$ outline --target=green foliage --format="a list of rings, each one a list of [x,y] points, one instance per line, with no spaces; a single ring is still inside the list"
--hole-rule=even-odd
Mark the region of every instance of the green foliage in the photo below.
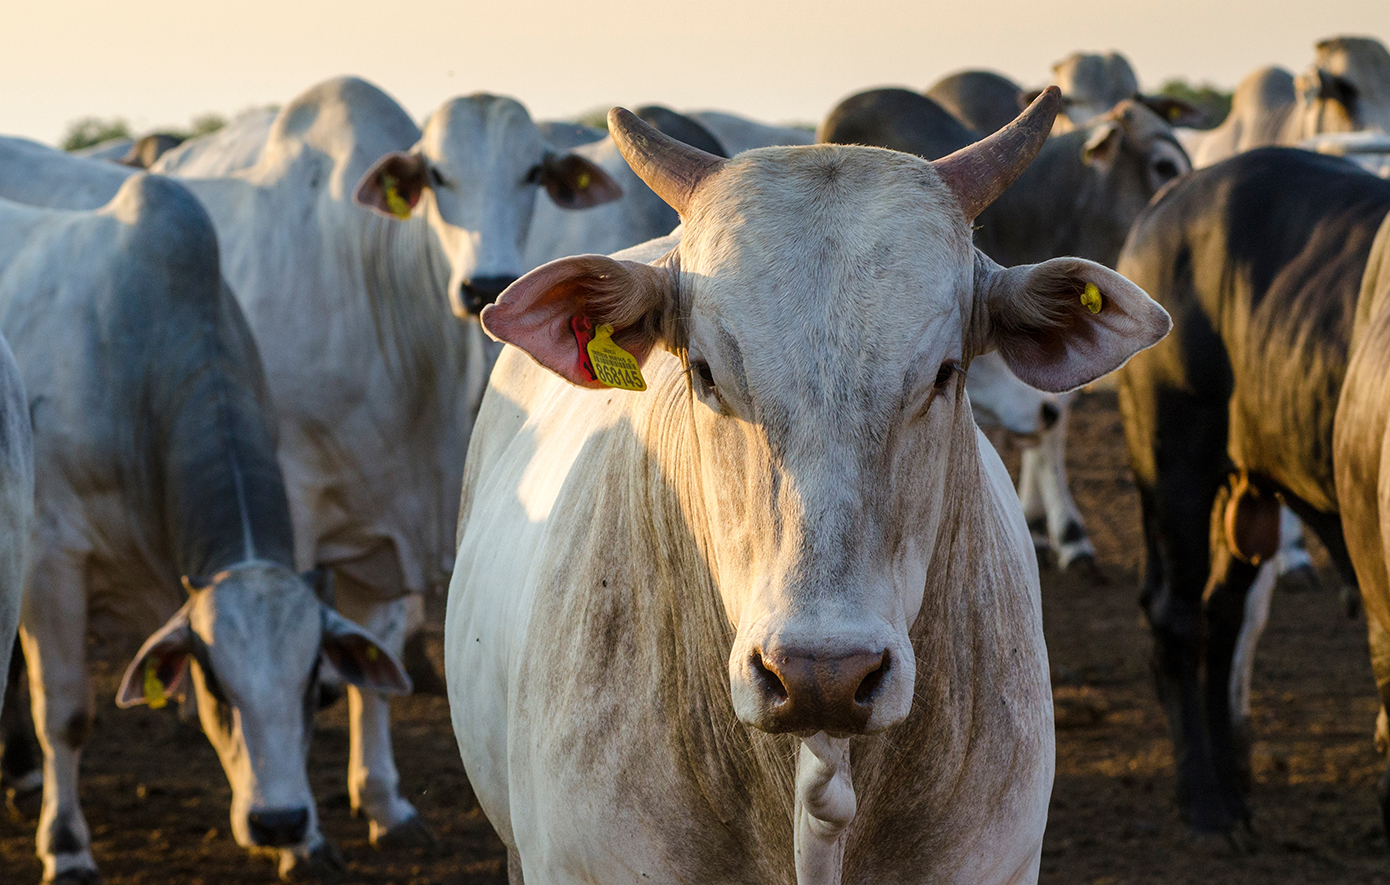
[[[1182,79],[1171,79],[1163,84],[1160,90],[1160,94],[1185,101],[1199,109],[1206,116],[1206,124],[1202,128],[1213,128],[1221,124],[1229,113],[1232,102],[1232,93],[1221,90],[1210,84],[1204,83],[1195,86]]]
[[[574,123],[603,131],[607,131],[608,126],[607,119],[608,107],[599,107],[583,113],[574,118]]]
[[[105,119],[90,116],[81,118],[69,124],[61,143],[63,150],[72,151],[88,147],[115,138],[132,137],[126,120],[120,117]]]
[[[187,136],[191,138],[209,134],[226,126],[228,120],[218,113],[208,112],[193,118]]]

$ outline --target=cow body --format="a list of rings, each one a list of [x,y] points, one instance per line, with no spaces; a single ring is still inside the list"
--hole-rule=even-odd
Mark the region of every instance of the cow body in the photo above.
[[[1161,186],[1190,168],[1167,123],[1138,102],[1126,102],[1085,128],[1052,137],[1016,185],[1007,190],[978,218],[977,247],[1003,264],[1034,262],[1063,255],[1077,255],[1112,266],[1133,220]],[[823,140],[890,147],[933,160],[969,143],[975,136],[930,99],[903,89],[880,89],[851,97],[829,114],[819,133]],[[1040,551],[1051,551],[1061,568],[1094,566],[1094,551],[1067,483],[1064,453],[1068,398],[1044,404],[1057,412],[1038,442],[1024,451],[1018,490]]]
[[[707,110],[688,113],[689,116],[714,135],[726,155],[731,156],[757,147],[812,144],[815,140],[814,133],[808,128],[769,125],[743,116],[717,111]]]
[[[1044,387],[1064,388],[1162,334],[1167,319],[1113,273],[1080,260],[1002,271],[970,247],[969,220],[985,201],[959,192],[961,168],[879,150],[833,146],[755,149],[726,162],[677,144],[615,109],[609,127],[634,170],[682,216],[682,234],[609,258],[585,256],[548,263],[517,282],[481,317],[489,332],[515,344],[498,361],[469,452],[445,632],[451,712],[470,780],[508,848],[512,879],[533,882],[1035,881],[1052,766],[1051,715],[1036,573],[1025,526],[1001,462],[973,423],[956,366],[977,354],[985,325],[1012,367]],[[1036,373],[1040,356],[997,325],[996,311],[1022,310],[1069,331],[1086,322],[1072,296],[1079,274],[1105,287],[1113,310],[1095,340],[1103,351]],[[579,317],[618,328],[614,340],[644,362],[645,392],[608,390],[585,375],[571,330]],[[1055,91],[1004,132],[988,156],[1012,157],[1021,132],[1035,152],[1056,113]],[[1031,313],[1057,296],[1055,321]]]
[[[1293,150],[1268,148],[1246,153],[1199,173],[1168,190],[1137,222],[1118,267],[1169,307],[1178,330],[1168,342],[1125,367],[1119,378],[1128,447],[1143,509],[1147,547],[1142,602],[1155,636],[1154,671],[1176,745],[1181,809],[1191,826],[1198,831],[1227,830],[1249,818],[1242,787],[1249,749],[1242,673],[1231,662],[1244,640],[1245,600],[1261,561],[1273,554],[1279,536],[1277,493],[1322,540],[1346,581],[1351,580],[1333,471],[1333,417],[1346,369],[1357,294],[1375,230],[1390,208],[1390,185],[1341,160]]]
[[[33,512],[34,469],[32,437],[28,402],[20,372],[7,343],[0,336],[0,709],[4,708],[6,689],[9,685],[12,648],[19,624],[24,576]]]
[[[90,189],[121,181],[111,201],[97,211],[62,211],[0,202],[0,327],[11,340],[29,393],[34,430],[36,517],[21,627],[37,726],[44,749],[43,805],[37,841],[47,880],[88,881],[96,877],[88,830],[77,800],[77,764],[92,717],[85,653],[89,634],[119,652],[149,633],[117,696],[122,706],[195,691],[202,723],[232,783],[232,830],[240,845],[281,849],[283,872],[332,854],[319,831],[305,766],[319,654],[334,659],[350,680],[399,691],[405,684],[398,665],[365,634],[326,609],[295,571],[290,515],[275,450],[274,422],[258,356],[243,317],[220,275],[213,227],[193,196],[167,179],[145,175],[110,178],[103,169],[91,171]],[[54,200],[94,164],[50,152]],[[363,677],[355,662],[369,650],[392,672],[392,681]]]
[[[998,130],[1011,121],[1016,115],[1023,97],[1023,89],[1008,78],[994,72],[973,70],[964,71],[945,77],[927,89],[925,94],[971,130],[982,136]]]

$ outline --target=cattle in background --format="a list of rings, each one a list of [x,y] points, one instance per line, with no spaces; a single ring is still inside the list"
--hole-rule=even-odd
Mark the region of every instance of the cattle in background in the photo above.
[[[239,114],[222,127],[208,134],[190,139],[163,155],[150,167],[152,171],[168,175],[189,175],[206,176],[223,175],[251,167],[258,161],[278,112],[275,108],[255,108]]]
[[[1372,38],[1338,37],[1318,42],[1314,64],[1297,78],[1277,66],[1258,69],[1245,77],[1236,89],[1228,118],[1210,132],[1186,132],[1184,138],[1195,167],[1200,168],[1258,146],[1296,145],[1321,134],[1367,130],[1390,133],[1390,54],[1382,43]]]
[[[1300,142],[1299,147],[1328,155],[1345,157],[1378,177],[1390,179],[1390,134],[1376,131],[1361,131],[1352,133],[1335,133],[1322,135]]]
[[[1390,397],[1387,392],[1390,327],[1390,215],[1386,216],[1374,241],[1363,277],[1351,337],[1351,353],[1334,420],[1333,453],[1336,489],[1349,556],[1355,568],[1367,617],[1370,657],[1381,704],[1375,735],[1377,749],[1384,755],[1390,748],[1390,729],[1386,714],[1390,703],[1390,545],[1390,515],[1387,511],[1386,490],[1390,480],[1390,464],[1386,463],[1390,430]],[[1390,831],[1390,766],[1378,783],[1378,800],[1383,822]]]
[[[26,557],[33,514],[34,465],[28,401],[18,367],[4,338],[0,336],[0,709],[4,708],[14,642],[19,623]],[[0,777],[5,773],[0,765]]]
[[[1390,208],[1390,184],[1342,160],[1293,149],[1263,148],[1199,171],[1171,187],[1137,221],[1117,267],[1169,308],[1176,330],[1169,340],[1132,361],[1118,376],[1130,460],[1140,495],[1147,548],[1141,602],[1154,634],[1153,671],[1174,741],[1180,811],[1195,832],[1240,832],[1250,816],[1246,796],[1249,769],[1248,676],[1261,602],[1274,578],[1262,564],[1278,549],[1280,499],[1322,539],[1345,582],[1354,579],[1342,533],[1340,479],[1334,484],[1334,416],[1346,371],[1358,293],[1374,235]]]
[[[687,115],[701,125],[716,138],[725,155],[732,157],[744,151],[760,147],[814,144],[815,138],[812,129],[793,126],[777,126],[765,124],[742,116],[718,111],[707,110],[686,113]]]
[[[1125,101],[1083,129],[1052,136],[1017,182],[977,218],[976,246],[1003,265],[1034,262],[1064,255],[1077,255],[1112,266],[1132,222],[1156,191],[1191,167],[1167,123],[1139,102]],[[904,89],[878,89],[850,96],[828,115],[817,135],[824,141],[876,145],[936,159],[971,142],[974,137],[966,127],[929,98]],[[1078,567],[1095,573],[1094,550],[1068,487],[1064,457],[1067,400],[1060,401],[1061,415],[1037,445],[1024,450],[1019,493],[1040,551],[1051,551],[1060,568]]]
[[[120,649],[125,638],[147,638],[126,672],[116,700],[122,707],[194,692],[203,729],[216,750],[232,787],[231,829],[239,845],[279,851],[284,875],[334,862],[336,854],[321,834],[305,768],[321,657],[346,679],[378,691],[407,692],[409,685],[394,658],[368,634],[323,605],[295,570],[292,525],[279,464],[269,395],[251,334],[219,271],[217,243],[209,217],[191,194],[170,180],[49,152],[48,162],[21,143],[27,164],[0,168],[0,195],[34,186],[38,174],[54,204],[107,187],[115,193],[96,211],[65,211],[0,201],[0,327],[10,339],[30,397],[36,468],[36,514],[21,629],[45,771],[37,845],[47,881],[88,882],[98,880],[89,831],[78,801],[78,762],[93,716],[86,660],[89,635]]]
[[[845,146],[769,148],[724,161],[676,143],[618,109],[609,127],[633,169],[682,216],[684,233],[614,257],[561,258],[523,277],[481,316],[486,329],[507,343],[485,398],[467,462],[457,559],[445,625],[451,716],[471,784],[508,849],[511,880],[836,882],[840,881],[1018,883],[1036,880],[1053,766],[1051,703],[1035,561],[1007,472],[970,417],[959,366],[995,345],[1017,374],[1046,389],[1067,389],[1111,369],[1167,331],[1167,317],[1140,291],[1106,268],[1074,258],[1004,271],[971,246],[970,221],[1008,184],[1044,141],[1058,103],[1055,90],[987,144],[933,164],[903,154]],[[575,329],[614,327],[614,342],[643,364],[645,392],[604,389],[589,371]],[[1088,281],[1102,290],[1106,307],[1094,316],[1077,299]]]
[[[1011,122],[1027,98],[1019,85],[1008,78],[990,71],[968,70],[949,75],[927,89],[925,94],[968,128],[981,136],[991,134]]]
[[[565,210],[547,201],[538,201],[522,262],[529,269],[560,257],[583,254],[610,254],[670,233],[680,223],[677,214],[632,171],[619,152],[612,138],[601,132],[601,138],[574,148],[574,152],[605,171],[621,190],[621,198],[582,213]],[[692,118],[659,106],[648,106],[635,111],[640,118],[668,136],[717,156],[728,157],[710,132]]]
[[[444,586],[450,571],[464,452],[495,351],[474,320],[456,321],[449,307],[465,318],[489,302],[524,269],[521,256],[538,192],[574,210],[600,204],[619,195],[613,182],[597,165],[546,145],[524,107],[510,98],[482,94],[448,100],[420,129],[391,97],[359,78],[338,78],[311,88],[279,110],[260,149],[251,152],[244,138],[216,140],[175,171],[213,216],[225,272],[261,350],[283,437],[280,447],[301,567],[323,565],[334,571],[337,607],[399,654],[408,622],[408,595]],[[375,846],[431,840],[414,807],[401,795],[391,748],[387,699],[350,686],[351,749],[348,788],[352,808],[366,814]]]
[[[164,154],[183,143],[184,137],[167,133],[152,133],[136,139],[122,137],[111,139],[88,148],[71,152],[73,156],[89,159],[100,159],[140,169],[148,169]]]

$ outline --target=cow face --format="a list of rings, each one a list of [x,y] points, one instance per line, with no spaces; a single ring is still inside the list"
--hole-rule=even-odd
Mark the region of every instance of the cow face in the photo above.
[[[661,346],[687,367],[677,389],[644,392],[658,403],[675,396],[687,443],[673,468],[689,480],[685,503],[735,633],[728,664],[733,707],[743,722],[771,732],[848,734],[880,731],[904,719],[911,705],[916,659],[909,640],[941,533],[954,531],[962,508],[985,508],[978,436],[964,397],[964,366],[971,356],[997,345],[1010,368],[1029,384],[1053,391],[1068,389],[1114,367],[1167,332],[1167,314],[1131,284],[1101,266],[1073,259],[1002,271],[971,245],[970,217],[1012,180],[1046,137],[1052,116],[1031,110],[1026,160],[998,173],[966,156],[930,164],[908,155],[871,148],[834,146],[760,149],[723,163],[671,145],[631,116],[614,111],[609,126],[635,171],[680,212],[685,225],[678,249],[655,266],[589,256],[555,261],[525,276],[481,316],[485,328],[575,383],[587,383],[568,323],[578,313],[621,330],[614,339],[640,358]],[[990,138],[995,156],[1020,139],[1015,124]],[[1102,307],[1094,314],[1079,299],[1093,291]]]
[[[280,848],[302,856],[321,844],[316,809],[307,779],[306,764],[321,661],[326,659],[349,682],[375,690],[401,694],[410,690],[401,665],[368,634],[323,605],[302,579],[286,568],[269,563],[247,563],[216,575],[206,587],[190,587],[190,600],[146,642],[125,674],[117,699],[118,705],[162,704],[167,695],[182,696],[192,684],[203,729],[216,750],[232,788],[231,828],[238,845]]]
[[[584,209],[617,199],[622,190],[600,167],[577,155],[559,153],[546,144],[525,108],[514,100],[490,95],[476,95],[449,101],[428,119],[420,142],[410,151],[387,154],[370,168],[356,188],[355,201],[392,218],[403,219],[422,211],[449,265],[448,294],[456,315],[475,315],[519,275],[523,267],[521,254],[529,230],[538,187],[561,208]]]

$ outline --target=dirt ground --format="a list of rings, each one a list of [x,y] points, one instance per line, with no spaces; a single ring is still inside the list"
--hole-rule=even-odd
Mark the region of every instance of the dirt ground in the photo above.
[[[1111,583],[1101,587],[1077,576],[1043,573],[1045,621],[1058,707],[1057,773],[1040,881],[1054,885],[1136,885],[1152,883],[1390,883],[1390,860],[1372,794],[1382,765],[1371,744],[1376,705],[1366,654],[1364,622],[1343,616],[1334,591],[1277,594],[1254,678],[1255,852],[1238,856],[1217,846],[1189,844],[1175,810],[1172,752],[1146,670],[1150,641],[1135,602],[1141,554],[1137,500],[1124,465],[1122,434],[1113,392],[1084,396],[1073,418],[1069,459],[1073,488]],[[276,879],[273,861],[248,856],[234,845],[228,830],[229,789],[212,750],[194,724],[182,724],[169,711],[117,710],[112,702],[119,670],[111,665],[98,677],[99,721],[83,759],[82,795],[98,861],[110,885],[270,883]],[[341,882],[406,885],[506,882],[500,843],[477,807],[458,757],[444,699],[414,696],[396,705],[395,732],[404,790],[439,836],[439,851],[376,852],[367,842],[367,823],[351,818],[344,782],[348,749],[345,703],[319,715],[310,772],[326,830],[348,860]],[[0,884],[38,882],[42,870],[33,855],[33,822],[0,818]],[[442,648],[436,631],[429,649],[437,662]]]

